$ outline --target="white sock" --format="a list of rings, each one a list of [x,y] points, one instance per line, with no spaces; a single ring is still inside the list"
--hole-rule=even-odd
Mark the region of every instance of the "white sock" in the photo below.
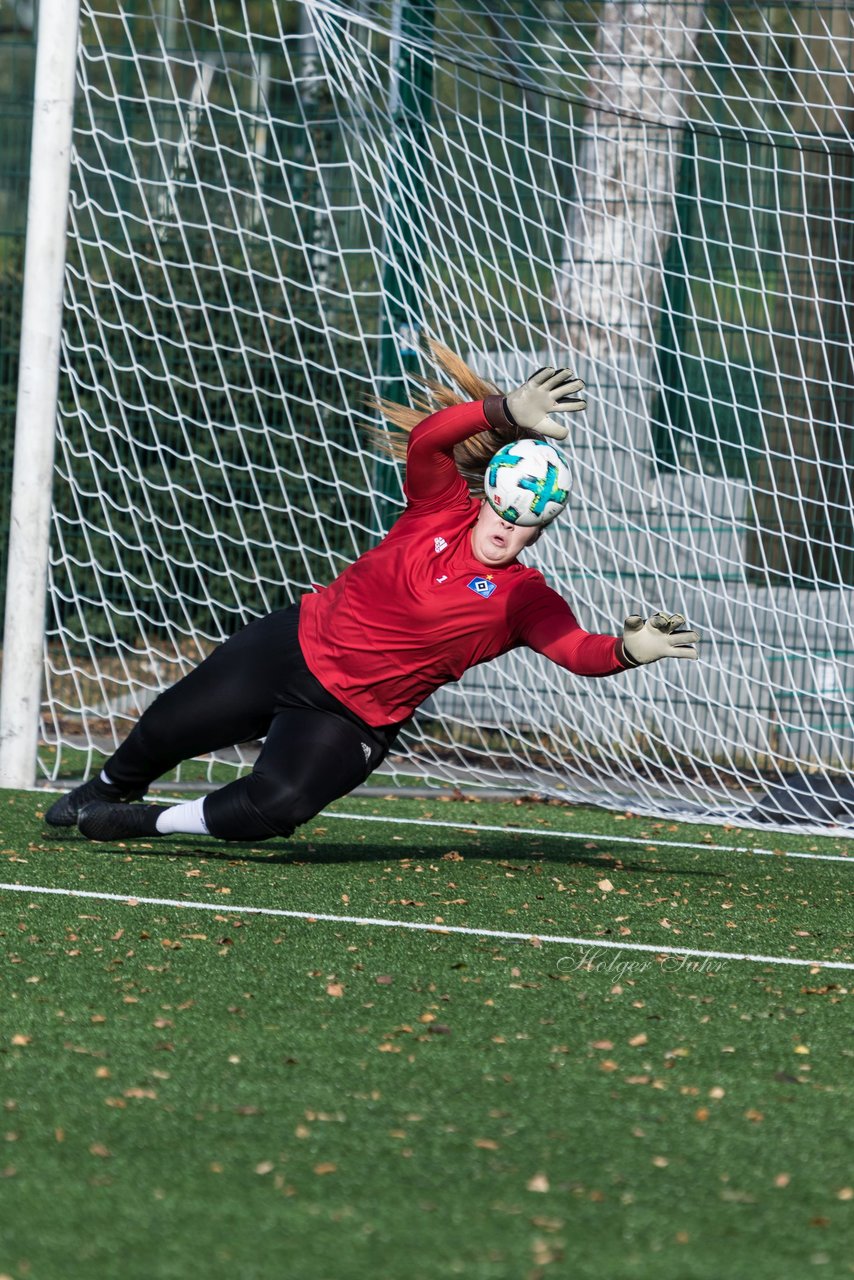
[[[156,821],[157,833],[164,834],[182,833],[187,834],[209,834],[203,813],[204,798],[195,800],[172,806],[159,815]]]

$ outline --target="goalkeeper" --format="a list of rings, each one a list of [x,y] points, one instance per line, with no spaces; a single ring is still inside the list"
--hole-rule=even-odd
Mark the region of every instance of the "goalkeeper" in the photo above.
[[[335,799],[359,786],[387,755],[403,724],[429,695],[470,668],[524,645],[578,676],[604,677],[667,657],[695,659],[697,638],[679,614],[628,618],[621,636],[588,633],[579,626],[569,606],[520,555],[542,531],[506,522],[480,495],[487,463],[500,447],[518,438],[565,437],[568,430],[549,415],[584,409],[583,383],[564,370],[543,369],[505,397],[440,344],[430,344],[434,357],[463,394],[437,382],[426,382],[430,398],[414,409],[383,403],[385,414],[403,432],[391,450],[406,455],[406,508],[384,539],[343,571],[330,586],[249,624],[152,703],[100,774],[55,801],[45,816],[50,826],[74,826],[93,841],[185,833],[209,835],[225,841],[257,841],[290,834]],[[264,741],[252,772],[199,799],[171,806],[138,803],[153,782],[187,759],[258,738]]]

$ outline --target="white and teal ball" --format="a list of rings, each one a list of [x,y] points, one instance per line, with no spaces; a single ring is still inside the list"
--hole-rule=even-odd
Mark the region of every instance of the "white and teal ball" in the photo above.
[[[487,466],[484,481],[486,498],[493,510],[509,523],[523,527],[548,525],[563,509],[567,502],[571,485],[571,474],[567,460],[563,453],[548,441],[536,439],[522,439],[505,446],[494,455]]]

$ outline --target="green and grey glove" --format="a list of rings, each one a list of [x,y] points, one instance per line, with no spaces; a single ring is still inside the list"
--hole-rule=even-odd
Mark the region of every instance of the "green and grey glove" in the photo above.
[[[586,401],[580,394],[584,389],[584,383],[568,370],[546,367],[539,370],[521,386],[507,395],[504,402],[507,414],[516,425],[557,440],[564,440],[568,434],[567,427],[553,420],[549,415],[555,412],[576,412],[586,408]]]
[[[632,615],[625,620],[622,639],[617,643],[617,657],[626,665],[631,667],[648,664],[665,657],[697,659],[697,644],[700,638],[695,631],[684,629],[685,619],[683,615],[658,612],[645,621],[640,615]]]

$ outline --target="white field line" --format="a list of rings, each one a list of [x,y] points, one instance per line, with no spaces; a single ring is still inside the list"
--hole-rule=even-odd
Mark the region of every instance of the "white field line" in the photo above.
[[[617,942],[603,939],[506,931],[429,923],[241,905],[151,897],[43,886],[0,883],[0,892],[53,895],[121,903],[134,907],[140,905],[163,906],[215,912],[232,916],[252,915],[303,920],[309,922],[328,922],[429,932],[442,935],[452,934],[512,941],[550,943],[582,947],[596,951],[607,949],[689,957],[703,960],[712,959],[854,971],[854,963],[696,949],[663,945]]]
[[[339,811],[324,811],[311,821],[323,821],[336,818],[370,822],[406,825],[440,827],[457,830],[470,834],[489,832],[513,835],[532,835],[563,839],[581,839],[602,844],[623,843],[664,848],[696,849],[711,852],[734,853],[751,853],[756,855],[854,863],[854,857],[808,852],[769,849],[751,846],[734,846],[697,842],[663,840],[642,836],[604,836],[586,832],[480,824],[466,824],[456,821],[394,817]]]

